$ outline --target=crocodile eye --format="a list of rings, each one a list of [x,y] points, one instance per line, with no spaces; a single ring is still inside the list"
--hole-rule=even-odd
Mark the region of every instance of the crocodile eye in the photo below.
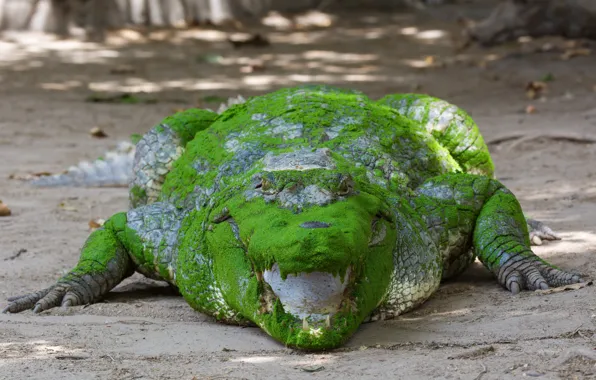
[[[354,183],[352,177],[348,175],[347,176],[343,176],[341,177],[337,192],[338,195],[346,195],[352,192],[354,187]]]
[[[266,178],[262,178],[261,183],[260,181],[260,186],[259,188],[263,191],[267,191],[271,189],[272,185],[270,181]]]
[[[270,190],[275,190],[273,182],[265,176],[260,175],[254,178],[254,187],[255,189],[266,193],[272,191]]]

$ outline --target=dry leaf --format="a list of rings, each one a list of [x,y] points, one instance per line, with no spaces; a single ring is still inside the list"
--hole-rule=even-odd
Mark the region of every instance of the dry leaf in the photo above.
[[[99,218],[98,219],[90,220],[88,224],[89,226],[90,231],[93,231],[103,226],[106,220]]]
[[[545,290],[539,289],[541,290],[535,290],[536,293],[543,294],[549,294],[562,292],[570,290],[578,290],[583,288],[589,286],[593,285],[593,281],[589,281],[589,282],[578,283],[567,285],[562,286],[554,288],[545,289]]]
[[[547,89],[548,85],[544,82],[538,81],[531,81],[533,82],[529,82],[526,86],[526,95],[528,99],[532,99],[532,100],[537,98],[547,91]]]
[[[424,60],[427,65],[429,65],[429,66],[434,64],[435,62],[435,57],[433,56],[426,56]]]
[[[591,49],[585,48],[578,48],[576,49],[571,49],[566,51],[562,54],[560,58],[563,60],[568,60],[575,57],[580,56],[587,56],[591,54]]]
[[[65,211],[78,211],[78,209],[73,206],[72,206],[65,202],[62,202],[57,206],[61,209]]]
[[[0,199],[0,217],[9,216],[11,215],[11,211],[6,204],[4,204]]]
[[[91,128],[91,129],[89,132],[92,137],[99,138],[105,138],[109,136],[101,129],[102,128],[96,126],[96,127]]]
[[[536,107],[532,105],[528,105],[526,108],[526,113],[529,114],[533,114],[537,112]]]

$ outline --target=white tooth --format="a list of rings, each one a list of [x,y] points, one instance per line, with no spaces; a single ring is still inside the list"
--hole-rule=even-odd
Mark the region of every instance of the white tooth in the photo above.
[[[303,323],[303,327],[302,325],[303,330],[308,331],[309,329],[309,325],[307,320],[305,316],[302,321]]]
[[[327,315],[325,322],[326,328],[330,328],[331,326],[330,315]]]

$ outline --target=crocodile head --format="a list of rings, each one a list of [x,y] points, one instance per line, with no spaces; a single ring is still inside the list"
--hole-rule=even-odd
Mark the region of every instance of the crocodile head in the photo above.
[[[347,340],[364,320],[381,302],[389,282],[393,266],[392,252],[397,238],[390,208],[378,191],[379,187],[369,183],[364,169],[351,167],[326,149],[320,149],[265,156],[262,167],[247,175],[243,191],[225,202],[216,214],[214,228],[206,237],[213,252],[217,252],[216,262],[226,261],[226,265],[216,265],[220,269],[216,275],[227,302],[246,318],[250,319],[272,336],[288,346],[304,349],[319,350],[338,346]]]

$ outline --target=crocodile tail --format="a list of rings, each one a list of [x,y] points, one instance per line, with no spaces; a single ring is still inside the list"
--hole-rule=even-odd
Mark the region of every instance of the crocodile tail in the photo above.
[[[131,143],[122,141],[115,150],[107,152],[104,158],[93,161],[95,162],[82,161],[77,166],[73,166],[63,173],[49,176],[45,176],[33,179],[30,183],[34,186],[41,187],[57,187],[62,186],[85,187],[105,187],[128,186],[132,173],[133,162],[135,150],[135,146]]]
[[[107,152],[104,158],[90,162],[84,161],[70,168],[63,173],[54,175],[39,177],[30,181],[31,185],[39,187],[58,187],[62,186],[85,187],[102,187],[128,186],[132,178],[133,166],[135,154],[136,146],[130,142],[122,141],[114,151]],[[216,112],[220,114],[232,106],[246,102],[246,99],[240,95],[229,98],[219,106]]]

